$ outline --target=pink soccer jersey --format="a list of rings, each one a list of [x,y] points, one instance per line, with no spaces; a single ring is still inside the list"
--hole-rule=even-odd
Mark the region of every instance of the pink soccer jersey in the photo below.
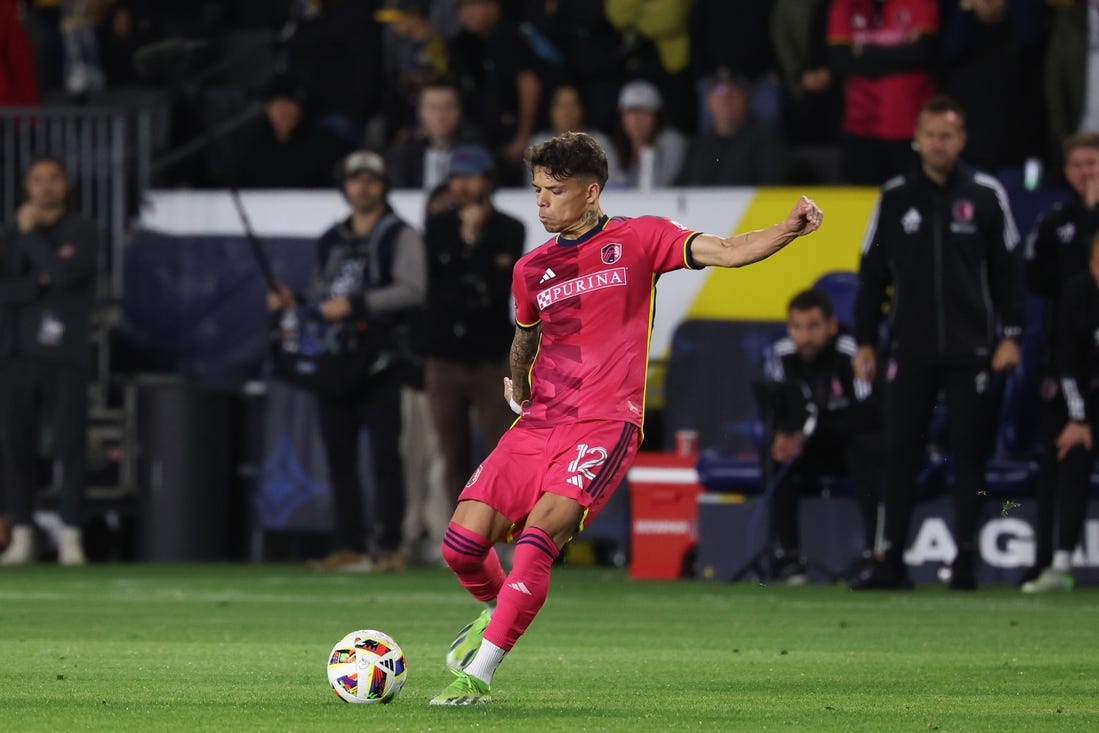
[[[696,233],[664,218],[646,216],[635,218],[605,218],[596,228],[576,241],[556,237],[521,258],[514,267],[512,288],[516,303],[516,322],[522,327],[541,326],[541,341],[531,374],[532,397],[523,407],[522,424],[536,427],[593,419],[620,420],[642,426],[647,361],[657,276],[662,273],[691,266],[688,248]]]

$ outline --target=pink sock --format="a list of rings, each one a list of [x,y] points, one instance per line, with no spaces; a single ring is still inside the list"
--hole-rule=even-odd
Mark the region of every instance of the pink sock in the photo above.
[[[484,639],[506,651],[510,650],[529,625],[542,606],[548,594],[551,567],[559,552],[557,547],[547,533],[535,526],[523,531],[516,542],[512,569],[499,592],[496,609],[485,632]]]
[[[504,581],[504,571],[492,542],[485,538],[451,521],[442,544],[442,555],[448,566],[454,571],[462,585],[479,601],[488,602],[496,598]]]

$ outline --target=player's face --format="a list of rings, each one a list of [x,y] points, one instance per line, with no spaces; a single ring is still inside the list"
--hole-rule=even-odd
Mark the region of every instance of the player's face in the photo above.
[[[1072,187],[1080,196],[1084,196],[1088,183],[1096,180],[1099,176],[1099,149],[1091,147],[1076,147],[1068,153],[1065,164],[1065,175],[1066,179]]]
[[[373,213],[383,206],[385,195],[385,188],[383,180],[369,172],[363,171],[346,179],[344,186],[344,192],[348,202],[354,211],[361,213]]]
[[[55,208],[63,206],[68,187],[68,183],[65,173],[56,162],[47,160],[36,163],[28,170],[25,180],[26,190],[28,199],[36,206],[44,208]]]
[[[598,185],[584,179],[568,178],[558,180],[550,176],[544,167],[538,166],[533,169],[533,179],[532,183],[536,196],[539,219],[547,232],[568,234],[582,227],[581,218],[587,208],[595,203],[598,189]]]
[[[915,139],[919,149],[919,153],[924,168],[942,174],[948,173],[954,168],[965,145],[967,137],[961,118],[953,111],[945,112],[924,112],[918,117]]]
[[[827,345],[838,329],[838,324],[834,316],[826,318],[820,308],[813,307],[807,310],[790,310],[787,319],[788,334],[796,346],[799,356],[804,360],[809,361],[815,358]]]

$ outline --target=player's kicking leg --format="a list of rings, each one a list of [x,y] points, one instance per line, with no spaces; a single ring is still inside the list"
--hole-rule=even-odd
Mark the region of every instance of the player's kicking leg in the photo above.
[[[544,494],[529,515],[525,528],[517,539],[512,570],[497,588],[497,606],[481,629],[476,622],[466,630],[465,637],[457,647],[463,650],[461,661],[468,661],[463,668],[455,672],[455,679],[437,696],[430,701],[430,705],[468,705],[488,702],[492,677],[506,654],[525,631],[543,604],[548,593],[551,567],[564,543],[576,532],[584,513],[583,508],[573,499],[552,494]],[[451,526],[460,538],[465,521],[476,525],[475,518],[486,508],[498,517],[503,518],[485,505],[477,502],[463,502],[470,504],[470,516],[460,517],[456,510],[455,521]],[[467,572],[465,576],[456,568],[460,580],[469,590],[482,586],[484,581],[477,578],[478,572]],[[471,660],[468,655],[478,635],[481,639]],[[504,531],[510,523],[499,529]]]

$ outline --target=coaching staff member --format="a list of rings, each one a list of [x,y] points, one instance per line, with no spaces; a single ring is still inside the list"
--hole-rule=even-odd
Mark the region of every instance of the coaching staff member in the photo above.
[[[916,478],[926,443],[928,422],[940,389],[944,394],[949,417],[949,442],[955,468],[954,495],[956,556],[949,586],[954,589],[974,589],[973,546],[994,404],[990,396],[990,370],[1003,371],[1019,364],[1023,311],[1022,251],[1006,195],[995,179],[972,171],[958,160],[966,142],[964,111],[956,101],[938,95],[924,104],[916,122],[915,144],[920,159],[916,170],[885,183],[864,244],[856,306],[856,373],[871,381],[877,372],[875,352],[884,304],[889,303],[892,356],[887,367],[885,425],[887,463],[885,557],[852,582],[853,589],[912,587],[902,559],[916,492]]]
[[[7,297],[23,291],[15,306],[10,344],[11,354],[2,378],[4,428],[2,432],[8,509],[13,527],[11,543],[0,559],[2,565],[24,564],[34,559],[32,514],[37,487],[36,470],[38,424],[50,427],[56,484],[60,484],[60,513],[63,525],[59,540],[58,562],[65,565],[85,564],[81,533],[86,440],[90,316],[93,306],[98,243],[94,224],[68,209],[69,181],[62,160],[42,155],[31,162],[24,175],[25,200],[17,210],[14,225],[0,235],[9,251],[5,268],[13,279],[5,285]]]
[[[1040,361],[1041,379],[1038,425],[1041,446],[1039,456],[1040,471],[1037,500],[1035,565],[1026,574],[1024,581],[1034,580],[1051,561],[1058,450],[1055,445],[1064,425],[1061,383],[1054,374],[1053,353],[1054,315],[1058,310],[1067,283],[1076,276],[1087,271],[1092,239],[1099,230],[1099,133],[1081,132],[1068,137],[1063,144],[1065,177],[1072,191],[1071,199],[1055,204],[1042,215],[1025,243],[1026,280],[1029,291],[1043,299],[1042,344]]]

